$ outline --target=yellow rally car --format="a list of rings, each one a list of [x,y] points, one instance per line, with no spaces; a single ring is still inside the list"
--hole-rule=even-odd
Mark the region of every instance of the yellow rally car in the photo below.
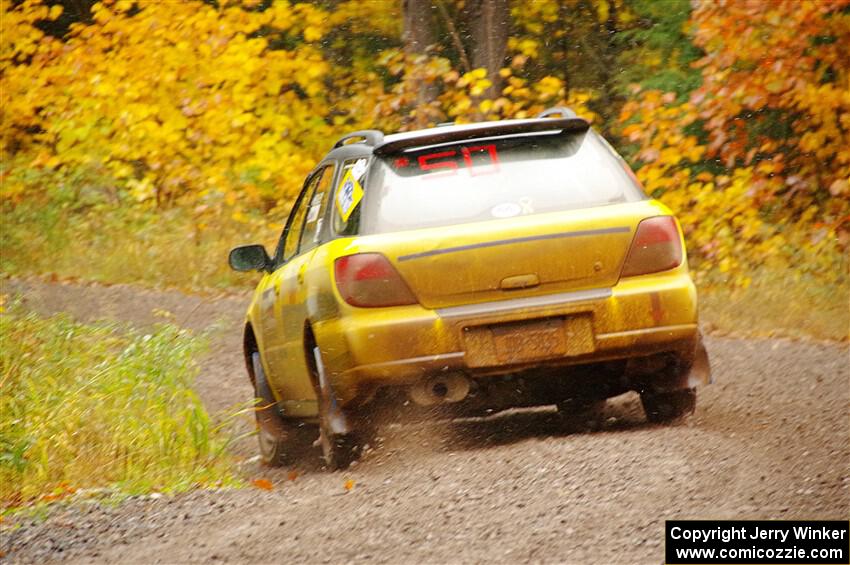
[[[694,411],[697,385],[710,381],[709,363],[699,334],[696,290],[689,274],[681,229],[668,208],[644,194],[627,164],[589,124],[566,108],[553,108],[536,118],[449,126],[388,135],[370,129],[342,137],[307,178],[272,257],[259,245],[240,246],[230,253],[230,266],[239,271],[258,270],[264,272],[248,311],[244,337],[245,359],[257,395],[260,452],[267,464],[283,464],[302,442],[318,437],[330,467],[345,467],[356,457],[374,429],[376,408],[390,406],[452,408],[452,413],[485,414],[512,407],[556,405],[567,417],[597,408],[605,399],[632,390],[639,392],[648,420],[662,422]]]

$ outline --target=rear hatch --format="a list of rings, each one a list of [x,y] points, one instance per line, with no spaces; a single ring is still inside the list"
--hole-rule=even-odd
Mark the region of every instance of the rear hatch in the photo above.
[[[518,218],[404,232],[362,239],[363,247],[381,251],[395,266],[423,306],[435,308],[588,289],[607,288],[616,284],[637,224],[645,217],[657,214],[657,209],[645,203],[633,203],[522,217]]]
[[[585,128],[541,131],[538,119],[533,132],[514,131],[509,135],[453,140],[451,133],[417,139],[422,145],[407,146],[398,143],[392,151],[375,150],[377,156],[368,173],[360,227],[361,241],[390,259],[424,307],[435,308],[615,285],[638,222],[657,213],[634,180],[627,165],[597,134]]]

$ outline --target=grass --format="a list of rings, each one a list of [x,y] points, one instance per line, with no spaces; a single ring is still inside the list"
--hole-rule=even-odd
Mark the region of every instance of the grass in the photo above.
[[[198,486],[231,484],[235,482],[223,435],[215,429],[191,385],[197,369],[193,359],[205,348],[205,341],[171,325],[160,325],[148,333],[135,332],[114,324],[81,325],[62,315],[42,319],[13,305],[0,317],[0,509],[7,510],[62,498],[80,489],[103,489],[126,494],[180,491]]]
[[[272,227],[263,230],[262,238],[252,225],[235,221],[228,217],[216,219],[214,229],[184,209],[172,209],[155,214],[150,211],[101,205],[82,212],[69,210],[54,204],[44,206],[23,204],[2,210],[4,228],[0,232],[0,271],[9,275],[47,275],[63,279],[78,279],[111,283],[141,283],[151,287],[203,291],[219,289],[250,288],[257,278],[231,271],[227,264],[228,251],[239,244],[264,242],[270,251],[277,235]]]
[[[809,337],[821,340],[847,341],[850,330],[850,285],[846,281],[826,282],[807,275],[799,275],[789,271],[765,267],[755,271],[752,275],[753,282],[748,288],[741,288],[715,283],[704,283],[699,290],[701,322],[714,333],[761,337],[781,336],[795,338]]]

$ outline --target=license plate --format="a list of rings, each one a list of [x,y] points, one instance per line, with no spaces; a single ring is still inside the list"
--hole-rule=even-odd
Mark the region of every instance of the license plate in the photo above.
[[[556,318],[535,322],[531,322],[498,326],[491,328],[497,357],[503,363],[508,364],[548,358],[563,355],[566,349],[563,318]]]
[[[466,362],[469,367],[483,367],[524,363],[593,352],[595,348],[591,315],[575,315],[564,318],[553,318],[496,325],[465,328]]]

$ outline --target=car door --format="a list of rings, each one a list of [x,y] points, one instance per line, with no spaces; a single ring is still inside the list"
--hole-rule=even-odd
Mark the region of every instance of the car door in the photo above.
[[[260,312],[263,351],[266,363],[267,377],[273,390],[279,398],[290,398],[286,375],[286,357],[284,347],[284,335],[280,320],[281,302],[287,298],[282,289],[288,264],[297,254],[298,245],[306,214],[309,194],[313,190],[318,179],[311,175],[307,180],[292,209],[275,252],[275,269],[267,278],[261,295]]]
[[[314,246],[306,244],[315,238],[316,229],[323,221],[322,208],[312,201],[319,183],[329,184],[334,171],[333,165],[323,165],[308,177],[290,215],[275,254],[276,269],[268,278],[261,296],[261,310],[263,345],[267,376],[283,413],[292,417],[315,415],[315,397],[304,357],[303,345],[299,352],[294,344],[300,343],[304,333],[303,323],[306,318],[306,296],[299,282],[302,278]],[[302,235],[305,231],[309,234],[304,240],[306,253],[301,253]],[[301,316],[300,324],[296,321]]]
[[[285,360],[287,375],[287,386],[292,399],[299,402],[290,409],[300,411],[307,408],[307,403],[315,403],[315,395],[308,371],[304,349],[304,329],[308,315],[307,304],[309,292],[305,282],[305,276],[316,248],[321,242],[328,204],[335,171],[334,163],[330,163],[319,168],[310,178],[310,189],[307,194],[303,226],[299,233],[298,253],[284,265],[281,283],[280,316],[280,325],[283,329],[283,355]]]

